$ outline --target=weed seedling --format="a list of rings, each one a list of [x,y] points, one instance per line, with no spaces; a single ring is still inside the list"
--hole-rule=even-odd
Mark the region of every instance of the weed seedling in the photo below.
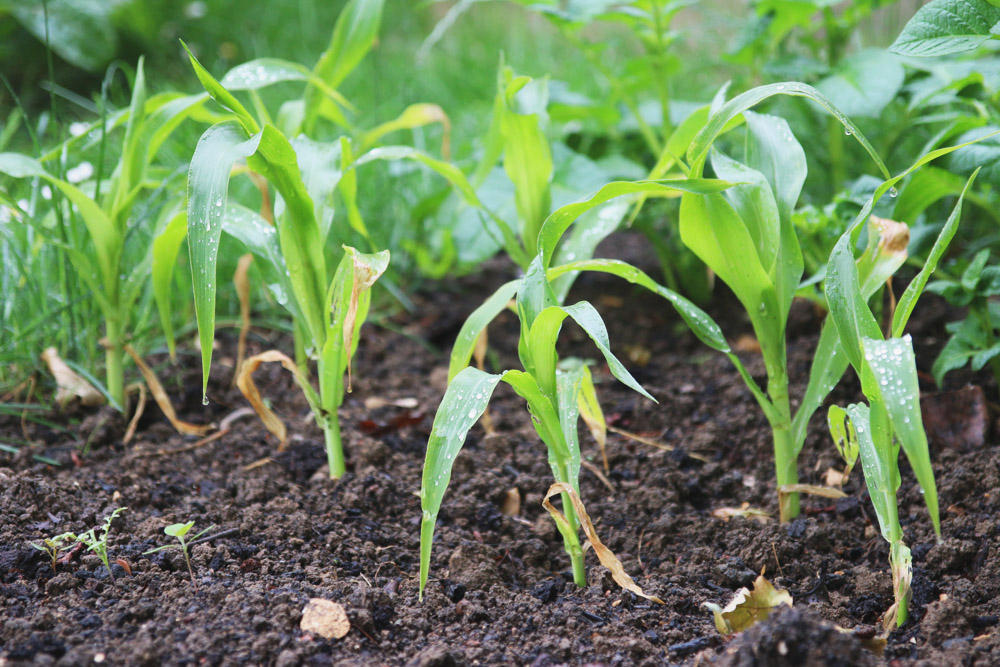
[[[105,519],[102,527],[95,527],[80,535],[76,536],[76,541],[85,545],[89,551],[96,553],[105,566],[110,576],[113,584],[114,582],[114,575],[109,563],[107,548],[107,540],[111,525],[114,519],[128,508],[122,507],[116,509]],[[98,538],[97,529],[102,530]]]
[[[77,539],[76,535],[71,532],[67,532],[53,537],[44,538],[41,543],[31,542],[30,546],[35,549],[44,552],[50,557],[53,574],[56,573],[58,558],[65,549],[75,543]]]
[[[186,523],[180,523],[168,525],[164,529],[164,533],[168,536],[176,538],[179,544],[174,544],[166,545],[152,549],[142,553],[146,555],[169,549],[180,549],[184,556],[191,580],[196,592],[198,592],[198,587],[193,572],[190,560],[188,547],[189,543],[184,538],[196,522],[190,521]],[[214,524],[191,537],[191,541],[196,540],[215,527]]]

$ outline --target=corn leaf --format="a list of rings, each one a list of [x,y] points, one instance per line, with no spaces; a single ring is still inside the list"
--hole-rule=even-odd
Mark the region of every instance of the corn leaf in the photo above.
[[[182,40],[182,45],[188,54],[190,61],[199,81],[212,99],[225,108],[236,114],[237,119],[248,135],[256,135],[261,129],[253,117],[240,102],[205,69]]]
[[[961,218],[963,201],[979,172],[978,168],[968,179],[952,211],[937,238],[920,272],[910,283],[899,300],[893,318],[892,333],[895,338],[901,336],[912,312],[930,277],[936,269],[937,265],[950,243],[956,232]]]
[[[463,172],[457,167],[447,162],[435,158],[423,152],[408,146],[385,146],[372,149],[357,158],[351,167],[356,167],[377,160],[383,160],[392,161],[406,159],[415,161],[431,169],[449,181],[458,191],[467,204],[477,207],[483,207],[474,189],[468,181]]]
[[[687,152],[688,162],[693,175],[699,175],[709,150],[716,139],[735,117],[759,103],[775,95],[785,95],[803,97],[813,100],[830,113],[854,136],[874,161],[886,178],[890,177],[888,170],[880,157],[855,124],[834,106],[828,99],[812,86],[797,82],[783,82],[756,87],[734,98],[725,104],[713,115],[692,141]]]
[[[895,435],[907,456],[924,496],[936,532],[940,537],[940,527],[937,492],[933,471],[930,462],[928,444],[922,421],[919,400],[919,390],[914,353],[910,336],[885,340],[866,338],[863,342],[865,358],[872,371],[875,380],[870,388],[877,391],[885,405]]]
[[[504,169],[508,177],[515,186],[515,202],[520,222],[520,237],[529,257],[537,253],[538,234],[551,207],[551,181],[553,170],[553,162],[548,142],[540,127],[538,115],[522,115],[505,107],[501,120],[501,130],[504,142]]]
[[[582,390],[583,373],[586,368],[579,360],[572,360],[576,363],[562,364],[563,368],[557,372],[557,413],[563,436],[568,451],[566,477],[574,487],[577,486],[581,464],[581,456],[578,431],[578,424],[580,412],[578,399]],[[562,473],[550,450],[550,465],[556,479],[562,478]]]
[[[321,233],[315,216],[313,202],[303,183],[295,151],[286,138],[273,126],[268,124],[263,127],[256,152],[247,158],[248,166],[267,178],[284,199],[285,212],[277,222],[280,247],[285,258],[292,288],[307,328],[318,350],[324,340],[323,305],[328,285]]]
[[[152,246],[152,255],[151,276],[153,293],[171,359],[176,358],[176,347],[171,314],[171,300],[173,276],[180,247],[187,235],[187,211],[180,211],[173,216],[163,230],[154,240]]]
[[[340,84],[358,65],[374,44],[380,27],[384,0],[350,0],[341,11],[334,28],[330,43],[313,69],[314,76],[325,83],[330,89],[336,89]],[[320,115],[322,103],[322,90],[311,84],[307,89],[304,97],[305,105],[305,115],[303,121],[303,128],[307,134],[311,134]]]
[[[291,144],[295,152],[303,183],[314,205],[314,216],[318,224],[321,238],[326,240],[334,217],[333,193],[337,190],[342,176],[341,165],[341,142],[321,142],[310,139],[303,134],[292,140]]]
[[[212,126],[203,134],[196,147],[189,170],[187,218],[190,259],[203,368],[203,394],[207,394],[207,387],[215,329],[216,269],[219,240],[223,229],[231,169],[237,160],[250,156],[257,150],[261,140],[261,134],[248,138],[239,124],[229,121]]]

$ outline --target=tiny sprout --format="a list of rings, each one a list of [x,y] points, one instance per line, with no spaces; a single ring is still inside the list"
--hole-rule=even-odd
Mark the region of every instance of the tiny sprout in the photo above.
[[[77,541],[77,536],[71,532],[67,532],[56,536],[44,538],[41,544],[32,542],[30,546],[35,549],[46,553],[51,558],[51,566],[54,574],[56,573],[58,558],[63,551],[73,543]]]
[[[143,553],[145,555],[168,549],[180,549],[184,556],[191,580],[196,592],[198,591],[198,587],[193,572],[189,556],[188,543],[184,538],[196,522],[190,521],[186,523],[180,523],[168,525],[164,529],[164,533],[168,536],[176,538],[180,544],[174,544],[166,545],[152,549]],[[191,537],[192,541],[197,539],[209,531],[215,528],[214,524]]]
[[[92,528],[87,532],[75,537],[76,541],[84,544],[91,551],[97,554],[105,566],[111,578],[112,583],[115,583],[114,575],[109,563],[107,551],[107,540],[111,525],[114,519],[118,517],[121,513],[128,509],[124,507],[114,509],[111,515],[105,518],[103,528],[99,538],[96,533],[98,527]]]

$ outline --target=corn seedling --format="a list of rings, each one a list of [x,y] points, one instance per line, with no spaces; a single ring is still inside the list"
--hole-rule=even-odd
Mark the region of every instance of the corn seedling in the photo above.
[[[169,549],[180,549],[183,553],[191,581],[197,593],[198,587],[193,572],[189,555],[189,544],[184,538],[194,525],[195,521],[191,521],[184,523],[172,524],[165,527],[163,533],[170,537],[174,537],[180,544],[171,544],[158,547],[142,553],[146,555]],[[191,537],[191,541],[197,540],[216,526],[212,525]]]
[[[31,547],[48,555],[51,561],[51,565],[54,575],[56,572],[58,560],[63,551],[70,546],[76,541],[76,535],[70,532],[67,532],[56,536],[45,538],[39,543],[34,542],[30,543]]]
[[[906,324],[933,271],[955,233],[961,214],[962,196],[943,228],[922,269],[901,296],[891,322],[890,337],[886,338],[861,291],[853,250],[872,205],[900,176],[885,182],[837,243],[830,257],[826,289],[831,318],[835,324],[843,351],[859,377],[868,403],[851,404],[844,410],[832,405],[829,420],[835,439],[856,441],[869,492],[883,536],[889,543],[895,602],[884,617],[886,627],[903,625],[907,621],[912,570],[910,549],[905,545],[899,519],[896,492],[901,483],[897,457],[901,446],[919,483],[937,535],[941,539],[937,492],[921,415],[916,365],[911,338],[904,334]],[[966,192],[976,177],[974,173],[965,186]]]
[[[123,512],[128,509],[123,507],[114,510],[109,516],[105,518],[103,526],[93,528],[82,534],[74,536],[75,540],[87,547],[87,550],[96,554],[100,559],[106,568],[114,584],[114,575],[109,562],[107,550],[107,542],[108,536],[112,522]],[[101,530],[100,535],[96,535],[98,530]]]
[[[484,412],[495,388],[502,381],[508,383],[528,404],[535,430],[547,447],[550,466],[556,481],[567,485],[579,494],[580,451],[577,432],[578,404],[583,368],[580,364],[571,370],[559,373],[556,340],[565,318],[570,317],[588,334],[604,357],[615,377],[642,395],[652,399],[611,352],[605,326],[599,314],[588,301],[566,306],[559,306],[538,258],[522,279],[515,284],[517,310],[520,324],[519,356],[524,369],[492,374],[470,367],[460,371],[451,381],[436,415],[426,454],[421,491],[422,510],[420,587],[422,591],[427,581],[435,523],[454,463],[469,430]],[[579,586],[586,586],[586,571],[578,532],[580,525],[568,493],[562,493],[565,521],[557,523],[571,561],[574,581]]]
[[[148,223],[134,216],[137,203],[163,184],[149,176],[150,165],[161,145],[181,122],[199,108],[205,96],[185,96],[169,92],[148,97],[142,59],[137,66],[130,107],[126,112],[116,114],[37,160],[18,153],[0,153],[0,172],[16,178],[40,179],[58,191],[70,203],[69,208],[58,205],[50,215],[55,219],[55,234],[48,229],[48,218],[33,221],[42,233],[67,254],[79,279],[92,293],[104,318],[106,357],[106,389],[112,403],[121,409],[124,404],[124,370],[125,348],[136,303],[148,278],[151,253],[151,246],[134,248],[135,243],[142,243],[151,229],[137,235],[137,228]],[[125,125],[119,164],[106,182],[101,180],[100,169],[94,179],[76,185],[53,174],[44,163],[55,162],[89,134],[99,133],[103,143],[106,132]],[[75,211],[86,230],[86,237],[74,225],[64,223],[69,210]],[[136,255],[141,259],[130,262]]]

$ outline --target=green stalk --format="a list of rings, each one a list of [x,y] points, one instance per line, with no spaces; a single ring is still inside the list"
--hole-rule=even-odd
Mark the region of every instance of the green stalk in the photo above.
[[[899,585],[899,571],[906,566],[902,550],[905,546],[903,542],[902,528],[899,522],[896,492],[886,493],[891,496],[887,504],[888,514],[890,553],[890,564],[893,575],[893,589],[894,598],[897,603],[897,627],[901,626],[908,620],[908,607],[910,595],[909,587],[904,595],[900,596]]]
[[[791,426],[791,412],[789,398],[786,354],[783,335],[777,349],[767,346],[763,348],[768,379],[767,391],[771,402],[777,414],[777,418],[770,420],[772,430],[779,503],[780,520],[784,523],[796,518],[800,512],[800,498],[798,493],[781,493],[782,486],[798,484],[797,453]]]
[[[118,316],[106,317],[106,335],[107,339],[106,354],[106,381],[108,393],[119,406],[124,406],[124,383],[123,376],[124,338],[122,321]]]
[[[336,390],[342,385],[343,379],[337,372],[336,359],[320,359],[318,371],[320,388],[320,413],[317,417],[317,422],[323,429],[330,479],[340,479],[346,471],[337,409],[340,402],[340,393]]]
[[[564,515],[569,526],[567,533],[563,535],[565,552],[570,556],[574,582],[580,588],[586,587],[587,581],[583,550],[579,540],[579,522],[574,507],[568,494],[562,492],[561,497]],[[576,487],[575,481],[569,479],[568,468],[565,462],[559,462],[559,470],[562,480]]]

